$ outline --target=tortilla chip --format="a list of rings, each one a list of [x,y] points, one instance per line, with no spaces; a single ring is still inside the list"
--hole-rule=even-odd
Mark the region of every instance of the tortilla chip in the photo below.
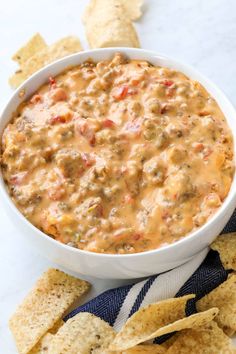
[[[176,321],[168,325],[161,328],[154,333],[153,332],[152,338],[158,337],[163,335],[177,331],[180,331],[187,328],[193,328],[197,327],[202,326],[212,321],[219,311],[217,308],[212,308],[208,310],[203,312],[197,313],[192,315]]]
[[[26,62],[21,65],[21,70],[19,70],[9,79],[9,83],[13,88],[17,87],[35,72],[47,65],[57,60],[74,53],[81,51],[82,49],[79,39],[77,37],[69,36],[58,41],[52,45],[35,54],[29,58]]]
[[[48,332],[52,334],[56,334],[60,327],[61,327],[66,323],[61,319],[59,319],[55,324]]]
[[[48,353],[49,351],[49,346],[51,342],[54,335],[50,333],[46,333],[40,340],[33,348],[28,354],[41,354]]]
[[[68,36],[59,40],[55,43],[48,47],[49,48],[45,52],[41,52],[40,57],[39,55],[35,58],[31,58],[31,62],[36,61],[34,62],[43,63],[46,65],[56,60],[64,57],[77,52],[82,51],[82,47],[79,38],[74,36]],[[45,56],[44,58],[42,57]]]
[[[140,354],[144,353],[157,354],[165,354],[167,350],[160,345],[156,344],[141,344],[127,350],[123,351],[106,351],[102,354]]]
[[[112,47],[138,47],[140,46],[136,31],[132,23],[127,15],[125,10],[123,6],[119,0],[92,0],[87,7],[83,17],[83,21],[85,25],[85,29],[87,38],[91,48]]]
[[[16,345],[20,354],[24,354],[29,352],[46,332],[55,325],[56,322],[61,318],[64,313],[75,300],[83,295],[89,288],[89,283],[66,274],[64,272],[54,269],[48,269],[37,282],[35,286],[30,292],[11,318],[9,322],[9,326],[15,339]]]
[[[128,349],[134,347],[134,346],[147,340],[153,338],[152,334],[162,327],[166,326],[175,321],[185,317],[185,307],[188,300],[193,298],[196,295],[188,295],[178,298],[173,298],[161,301],[147,306],[142,308],[130,317],[117,335],[112,343],[109,348],[111,350],[116,350],[120,351]]]
[[[59,59],[74,53],[81,51],[82,49],[79,39],[77,37],[69,36],[58,41],[44,50],[31,57],[25,64],[23,70],[25,74],[28,77],[41,68]]]
[[[115,337],[115,332],[109,324],[97,317],[92,314],[84,312],[85,313],[80,313],[70,319],[62,326],[54,337],[50,345],[49,349],[51,354],[59,354],[66,353],[75,354],[79,353],[82,354],[93,353],[93,354],[105,352],[109,345]]]
[[[27,77],[25,75],[22,70],[18,70],[14,73],[15,74],[11,76],[8,81],[10,86],[13,88],[16,88],[21,85],[21,83],[25,81]]]
[[[176,339],[181,332],[177,332],[176,334],[172,334],[169,339],[165,340],[161,345],[166,350],[170,348],[176,340]]]
[[[208,294],[196,302],[197,310],[202,311],[206,310],[214,306],[215,307],[219,308],[219,312],[215,319],[219,327],[223,329],[227,335],[232,335],[236,330],[236,274],[232,274],[227,280]]]
[[[139,345],[124,352],[121,354],[135,354],[142,353],[159,354],[164,354],[166,352],[164,348],[163,348],[159,345],[155,344],[151,345],[152,344],[148,345],[149,344],[145,345]]]
[[[228,327],[224,327],[223,330],[226,335],[230,337],[231,337],[235,334],[235,330],[232,329]]]
[[[65,322],[64,321],[60,319],[61,320],[57,321],[55,325],[45,334],[33,348],[29,353],[30,354],[40,354],[47,353],[49,348],[49,344],[50,344],[53,337],[53,334],[57,333],[57,332],[61,326],[63,326]]]
[[[42,50],[47,48],[47,45],[42,36],[38,33],[37,33],[32,37],[31,37],[29,41],[15,53],[12,57],[12,59],[21,65],[23,64],[31,57]]]
[[[142,13],[141,9],[143,5],[143,0],[119,0],[120,3],[124,8],[127,15],[131,21],[135,21],[139,19],[142,15]]]
[[[211,244],[211,248],[219,253],[221,261],[225,269],[231,269],[236,270],[236,232],[232,233],[225,234],[218,236],[216,240]]]
[[[142,338],[142,342],[170,333],[184,329],[188,328],[192,328],[202,326],[212,321],[218,312],[218,308],[212,308],[210,310],[192,315],[178,320],[172,323],[165,325],[158,329],[152,332],[150,330],[144,331],[144,335]],[[136,340],[136,344],[140,343],[139,338],[135,333],[133,335],[129,333],[125,338],[123,331],[123,337],[118,334],[110,347],[114,348],[114,343],[116,343],[117,350],[121,350],[128,345],[130,348],[130,343]],[[129,332],[129,328],[126,328],[125,332]],[[174,312],[176,309],[171,310]],[[132,325],[135,326],[134,322]]]
[[[123,15],[127,18],[132,21],[134,21],[138,20],[142,16],[142,12],[141,9],[143,5],[144,1],[142,0],[128,0],[130,1],[124,0],[110,0],[110,3],[113,3],[117,7],[121,7],[123,11]],[[90,0],[90,2],[87,6],[84,12],[82,19],[83,23],[86,24],[87,20],[91,14],[92,14],[94,9],[97,5],[97,1],[101,2],[101,0],[94,0]]]
[[[178,333],[175,337],[176,339],[171,347],[167,350],[166,354],[198,354],[202,353],[207,354],[235,354],[236,352],[235,348],[233,346],[231,339],[227,336],[224,333],[217,325],[213,320],[211,323],[206,326],[201,327],[192,329],[188,329]]]

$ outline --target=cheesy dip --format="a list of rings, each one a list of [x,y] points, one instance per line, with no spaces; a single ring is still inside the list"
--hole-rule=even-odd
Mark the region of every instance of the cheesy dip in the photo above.
[[[202,86],[179,72],[163,67],[156,67],[145,61],[129,60],[119,53],[109,60],[96,63],[88,61],[52,78],[29,99],[19,107],[12,120],[6,127],[2,139],[2,171],[11,196],[17,207],[32,224],[58,241],[77,248],[93,252],[119,254],[142,252],[173,243],[203,225],[221,206],[229,191],[234,173],[232,136],[225,118],[216,102]]]

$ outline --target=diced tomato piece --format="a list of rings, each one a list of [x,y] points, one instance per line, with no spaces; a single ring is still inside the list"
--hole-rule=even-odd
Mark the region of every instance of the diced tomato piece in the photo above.
[[[173,85],[175,83],[171,80],[166,80],[168,79],[164,80],[162,83],[166,86],[169,87]]]
[[[113,92],[113,97],[117,100],[121,100],[127,97],[127,95],[132,95],[137,94],[138,90],[135,88],[131,88],[127,85],[122,85],[122,86],[115,88]]]
[[[101,204],[98,204],[96,209],[96,213],[98,217],[103,217],[104,214],[103,207]]]
[[[91,146],[95,146],[96,141],[95,134],[93,134],[93,135],[89,140],[89,142]]]
[[[141,234],[136,233],[136,234],[133,235],[134,240],[137,241],[141,238]]]
[[[17,186],[22,184],[23,183],[25,178],[27,174],[27,172],[22,172],[18,173],[14,175],[13,174],[10,178],[10,183]]]
[[[118,87],[114,93],[113,96],[116,100],[121,100],[125,98],[127,96],[129,89],[128,85],[125,85]]]
[[[103,121],[102,124],[104,128],[113,128],[115,126],[115,122],[109,119],[107,119]]]
[[[88,123],[84,121],[80,121],[78,124],[79,131],[81,135],[85,137],[87,139],[91,146],[94,146],[96,142],[95,134],[93,129],[90,127],[89,127]]]
[[[131,79],[130,84],[134,86],[137,86],[140,82],[140,80],[136,79]]]
[[[65,117],[61,116],[57,115],[59,116],[55,116],[50,119],[49,123],[52,125],[54,125],[60,123],[66,123],[66,121]]]
[[[200,113],[199,111],[199,116],[202,116],[200,117],[210,115],[210,112],[208,111],[201,111]]]
[[[204,145],[201,143],[195,143],[193,146],[195,152],[200,152],[204,149]]]
[[[50,86],[55,86],[56,85],[56,81],[51,75],[49,78],[49,82]]]

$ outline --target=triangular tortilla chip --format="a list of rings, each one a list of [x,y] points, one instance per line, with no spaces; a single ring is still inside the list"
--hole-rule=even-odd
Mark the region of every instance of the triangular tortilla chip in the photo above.
[[[236,232],[233,233],[223,234],[217,237],[217,239],[212,243],[210,247],[214,250],[218,252],[221,260],[225,269],[231,269],[236,270]]]
[[[219,312],[215,319],[219,326],[219,327],[223,329],[227,335],[232,335],[236,330],[236,274],[231,274],[227,280],[204,297],[197,301],[196,306],[198,311],[204,311],[212,307],[216,307],[219,308]]]

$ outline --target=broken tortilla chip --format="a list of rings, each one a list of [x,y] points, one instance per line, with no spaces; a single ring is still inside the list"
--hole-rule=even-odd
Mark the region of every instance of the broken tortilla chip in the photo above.
[[[187,329],[181,332],[174,336],[176,339],[172,345],[167,351],[166,354],[198,354],[202,353],[207,354],[231,354],[236,353],[236,349],[234,347],[230,338],[224,334],[224,332],[217,326],[216,322],[212,321],[212,322],[205,326],[197,328],[191,329]]]
[[[211,248],[219,253],[221,261],[225,269],[231,269],[236,270],[236,232],[233,233],[223,234],[217,237],[215,241],[210,245]]]
[[[12,59],[18,63],[20,65],[24,64],[28,59],[42,50],[47,48],[47,45],[45,41],[42,36],[38,33],[37,33],[32,37],[31,37],[29,41],[15,53],[12,57]]]
[[[87,7],[83,17],[83,21],[85,25],[85,29],[87,38],[91,48],[112,47],[138,47],[140,46],[136,31],[125,10],[123,5],[117,0],[92,0]]]
[[[16,73],[9,79],[9,83],[13,89],[17,87],[35,72],[47,65],[57,60],[74,53],[81,51],[82,49],[79,39],[77,37],[69,36],[62,39],[42,50],[38,52],[32,56],[25,62],[21,64],[20,70],[16,71]]]
[[[33,348],[29,353],[30,354],[43,354],[48,352],[49,346],[50,343],[53,337],[53,336],[65,322],[64,321],[60,319],[60,320],[56,322],[56,323],[39,341]]]
[[[228,277],[228,279],[219,286],[213,290],[208,294],[196,302],[196,306],[198,311],[204,311],[214,306],[215,307],[219,308],[219,312],[216,317],[215,320],[220,328],[228,335],[232,335],[236,330],[236,274],[233,274]]]
[[[116,336],[109,348],[109,350],[115,350],[120,351],[128,349],[133,347],[138,344],[155,337],[153,334],[154,333],[163,327],[168,325],[176,321],[185,317],[185,307],[188,300],[193,298],[196,295],[186,295],[186,296],[164,300],[147,306],[142,308],[131,316],[122,328],[120,332]]]
[[[20,354],[26,354],[35,346],[40,339],[49,329],[53,327],[75,300],[82,296],[89,289],[90,285],[85,281],[76,278],[56,269],[48,269],[37,282],[35,286],[27,296],[23,302],[18,308],[9,321],[9,326],[15,340],[17,348]]]
[[[84,312],[76,315],[67,321],[59,330],[51,342],[49,349],[50,354],[61,354],[68,353],[72,354],[103,353],[107,349],[109,345],[115,337],[115,333],[111,326],[107,323],[98,317],[97,317],[92,314]]]

